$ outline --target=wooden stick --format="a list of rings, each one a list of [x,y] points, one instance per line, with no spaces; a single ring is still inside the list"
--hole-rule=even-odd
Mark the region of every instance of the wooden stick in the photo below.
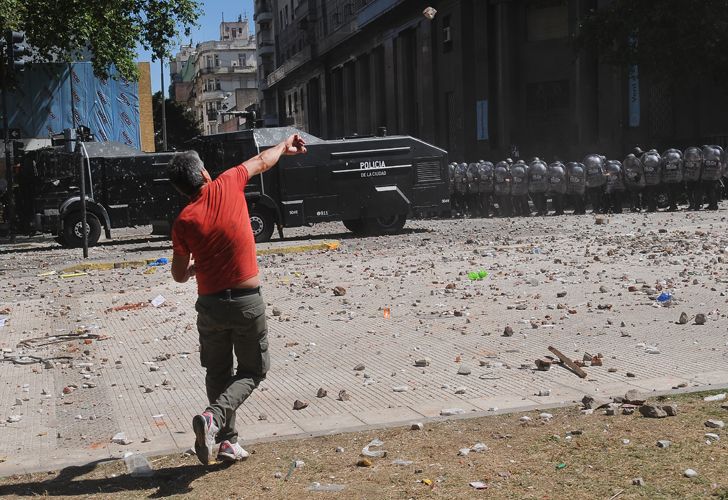
[[[587,374],[584,370],[575,364],[571,359],[567,357],[561,352],[557,349],[549,345],[548,349],[553,353],[568,367],[581,378],[586,378]]]

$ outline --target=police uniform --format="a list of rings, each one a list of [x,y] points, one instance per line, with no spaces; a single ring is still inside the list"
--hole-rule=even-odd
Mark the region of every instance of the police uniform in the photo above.
[[[655,212],[657,209],[657,196],[660,190],[661,178],[661,158],[659,154],[656,150],[652,149],[642,155],[641,162],[644,168],[645,186],[643,198],[647,206],[647,212]]]
[[[522,160],[518,160],[510,168],[512,182],[511,183],[511,198],[515,215],[524,216],[530,216],[530,208],[528,202],[528,195],[529,191],[528,184],[528,166]]]
[[[639,212],[642,207],[642,203],[640,197],[645,187],[644,167],[640,159],[636,154],[632,153],[626,157],[622,164],[622,169],[626,190],[630,200],[630,210],[633,212]]]
[[[702,149],[698,147],[692,146],[685,149],[683,153],[683,175],[686,187],[689,204],[688,210],[698,210],[702,208],[703,200],[703,192],[701,178],[703,163],[703,156]]]
[[[498,214],[502,217],[509,217],[512,213],[511,186],[512,182],[509,165],[506,161],[500,161],[495,165],[493,178],[494,182],[494,195],[498,204]]]
[[[677,199],[680,193],[683,180],[684,170],[684,162],[682,154],[678,149],[669,149],[662,154],[662,181],[666,189],[669,201],[669,211],[678,211]]]
[[[535,157],[529,164],[528,169],[528,191],[534,204],[536,211],[536,215],[543,216],[547,214],[547,207],[546,194],[548,190],[547,167],[545,162]]]
[[[556,161],[548,165],[547,175],[548,189],[548,193],[551,198],[554,209],[554,215],[564,215],[564,197],[567,191],[566,174],[565,166],[560,161]]]
[[[617,214],[622,213],[622,201],[625,190],[625,186],[621,162],[615,160],[611,160],[606,163],[605,169],[607,178],[606,191],[608,201],[605,212],[609,212]]]
[[[585,204],[584,199],[586,188],[585,166],[581,163],[575,162],[569,162],[566,166],[566,172],[567,194],[574,208],[574,215],[581,215],[585,214]]]
[[[592,213],[600,213],[603,208],[603,201],[606,182],[606,176],[604,170],[604,157],[596,154],[589,154],[584,158],[583,163],[585,167],[586,185],[587,196],[592,206]]]

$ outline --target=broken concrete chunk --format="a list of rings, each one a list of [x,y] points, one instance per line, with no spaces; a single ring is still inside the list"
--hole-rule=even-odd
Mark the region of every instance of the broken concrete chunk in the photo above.
[[[722,420],[710,419],[705,422],[705,426],[711,428],[722,429],[726,426]]]
[[[299,400],[295,400],[293,404],[293,409],[296,410],[300,410],[304,409],[308,406],[308,402],[303,401]]]
[[[644,405],[639,408],[640,413],[645,417],[650,418],[664,418],[668,416],[667,412],[661,408],[654,405]]]

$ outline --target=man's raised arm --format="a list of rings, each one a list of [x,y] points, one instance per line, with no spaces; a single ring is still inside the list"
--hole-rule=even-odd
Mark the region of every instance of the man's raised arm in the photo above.
[[[305,141],[297,134],[290,136],[284,141],[271,148],[265,150],[244,163],[250,178],[258,174],[265,172],[277,164],[281,156],[306,153]]]

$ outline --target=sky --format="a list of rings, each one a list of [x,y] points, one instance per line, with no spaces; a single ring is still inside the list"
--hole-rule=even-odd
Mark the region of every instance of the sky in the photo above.
[[[233,21],[240,15],[247,15],[250,22],[250,33],[254,32],[253,14],[254,14],[253,0],[199,0],[203,11],[198,21],[198,26],[192,28],[191,37],[194,44],[204,41],[219,39],[219,25],[223,17],[228,21]],[[159,91],[161,87],[160,62],[156,61],[152,62],[151,52],[139,48],[137,60],[151,62],[152,89],[153,93]],[[190,38],[182,36],[177,46],[172,48],[171,52],[176,55],[180,45],[189,43]],[[169,67],[165,64],[165,87],[169,86]],[[165,88],[165,95],[168,95],[167,88]]]

